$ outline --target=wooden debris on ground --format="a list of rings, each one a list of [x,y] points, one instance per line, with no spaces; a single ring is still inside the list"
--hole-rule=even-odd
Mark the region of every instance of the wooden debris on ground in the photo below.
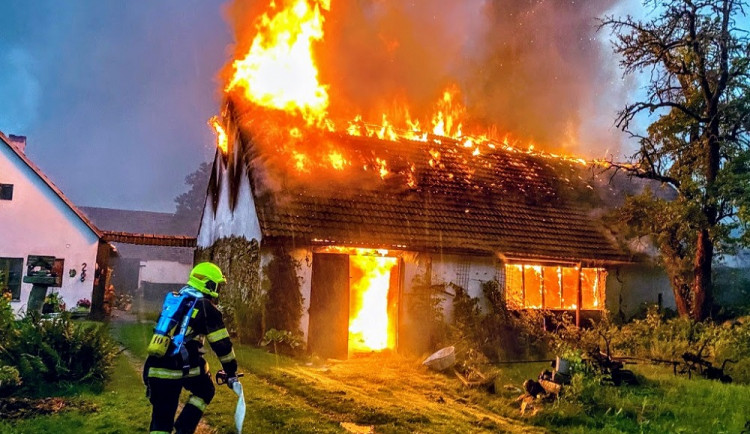
[[[462,374],[454,367],[453,371],[455,375],[461,382],[465,387],[470,388],[482,388],[486,389],[489,393],[495,393],[495,381],[496,375],[487,376],[476,370],[472,371],[472,376],[475,376],[479,378],[478,380],[470,380]]]

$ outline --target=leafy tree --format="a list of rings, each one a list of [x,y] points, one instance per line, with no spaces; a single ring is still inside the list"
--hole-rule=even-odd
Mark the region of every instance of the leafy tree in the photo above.
[[[176,204],[176,209],[175,216],[180,219],[191,222],[198,222],[202,214],[206,197],[207,189],[212,167],[212,163],[208,162],[204,162],[199,165],[198,169],[186,176],[185,182],[190,188],[188,191],[177,196],[174,200]]]
[[[700,320],[709,316],[712,303],[711,274],[714,257],[748,244],[748,219],[750,215],[750,152],[748,148],[748,131],[750,127],[749,66],[750,47],[745,32],[736,27],[735,19],[744,14],[745,2],[741,0],[649,0],[645,3],[653,9],[653,17],[644,22],[628,16],[624,18],[604,17],[601,26],[612,30],[614,51],[620,55],[625,74],[647,73],[650,77],[643,100],[627,105],[618,115],[616,122],[621,129],[639,140],[639,149],[628,164],[612,164],[616,170],[624,170],[634,176],[662,181],[674,188],[678,197],[672,201],[659,200],[648,192],[629,201],[621,210],[623,221],[628,222],[638,235],[650,235],[659,249],[662,261],[671,279],[679,314]],[[639,132],[634,118],[647,114],[653,121],[644,133]]]

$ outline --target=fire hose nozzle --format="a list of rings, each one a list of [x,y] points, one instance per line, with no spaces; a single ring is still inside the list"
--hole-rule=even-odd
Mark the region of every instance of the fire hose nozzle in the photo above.
[[[229,377],[228,376],[224,370],[220,370],[216,372],[215,380],[218,385],[222,385],[227,383]],[[244,373],[236,373],[236,378],[244,377]]]

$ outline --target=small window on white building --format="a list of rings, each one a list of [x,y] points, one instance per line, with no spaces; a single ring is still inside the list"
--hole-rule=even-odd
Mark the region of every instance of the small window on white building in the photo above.
[[[8,293],[12,301],[16,301],[20,300],[21,286],[23,270],[23,258],[4,258],[0,257],[0,295],[7,297]]]
[[[12,200],[13,194],[13,184],[0,184],[0,200]]]

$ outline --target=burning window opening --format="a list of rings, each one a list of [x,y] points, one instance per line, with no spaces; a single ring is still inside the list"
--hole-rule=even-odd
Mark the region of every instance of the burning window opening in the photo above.
[[[581,310],[603,310],[605,303],[605,290],[607,271],[603,268],[585,268],[558,266],[548,266],[521,264],[506,264],[505,269],[506,274],[505,283],[506,302],[509,308],[520,309],[578,310],[579,291],[580,287]]]

